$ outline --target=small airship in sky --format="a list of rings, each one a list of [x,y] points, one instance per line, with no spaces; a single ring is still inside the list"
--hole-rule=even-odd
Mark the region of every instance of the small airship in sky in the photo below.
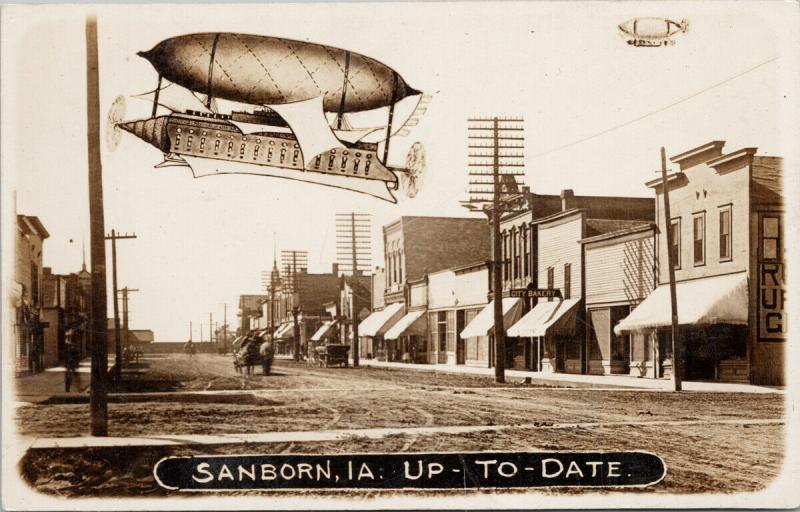
[[[252,174],[298,180],[365,193],[395,203],[393,192],[402,183],[409,198],[416,194],[424,167],[425,158],[407,158],[408,168],[387,166],[390,138],[407,134],[407,127],[414,126],[425,109],[429,98],[408,85],[396,71],[374,59],[350,51],[317,44],[274,37],[226,33],[203,33],[173,37],[138,55],[148,60],[158,73],[157,89],[137,96],[153,103],[152,115],[145,119],[122,122],[124,103],[116,102],[109,115],[110,126],[128,131],[162,151],[165,159],[155,167],[189,166],[196,177],[223,174]],[[159,107],[165,108],[170,113],[158,116]],[[425,151],[415,145],[415,156]]]
[[[618,26],[621,37],[626,40],[628,44],[635,46],[654,47],[672,45],[676,44],[673,37],[678,34],[687,32],[689,23],[686,19],[676,22],[668,19],[652,17],[640,17],[627,20]]]

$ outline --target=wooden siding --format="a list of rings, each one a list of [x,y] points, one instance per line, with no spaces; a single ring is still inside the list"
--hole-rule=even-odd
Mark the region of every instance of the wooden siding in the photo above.
[[[554,287],[563,290],[564,284],[564,264],[571,263],[571,298],[580,298],[582,277],[581,272],[581,257],[582,249],[579,242],[582,237],[582,214],[577,214],[564,220],[555,221],[551,224],[538,225],[538,249],[539,253],[538,262],[538,281],[541,287],[547,287],[547,268],[554,267]]]
[[[593,304],[621,302],[637,304],[646,298],[654,288],[655,270],[653,231],[648,231],[600,243],[586,244],[586,304]]]

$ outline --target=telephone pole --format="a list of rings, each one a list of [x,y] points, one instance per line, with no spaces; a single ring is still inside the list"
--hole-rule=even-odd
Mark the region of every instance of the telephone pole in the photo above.
[[[347,213],[336,214],[336,230],[337,260],[342,270],[350,270],[350,290],[351,294],[350,309],[350,315],[352,326],[352,349],[353,367],[359,367],[360,351],[358,330],[359,326],[359,307],[356,286],[356,276],[363,270],[369,270],[371,266],[371,214]]]
[[[129,316],[128,302],[128,298],[129,293],[136,292],[140,289],[134,289],[126,287],[119,291],[122,293],[123,311],[123,324],[122,329],[125,334],[125,340],[124,344],[127,349],[130,345],[129,334],[129,324],[128,320]]]
[[[213,313],[209,312],[209,343],[213,342]]]
[[[106,329],[107,317],[106,268],[104,214],[100,141],[99,72],[96,16],[89,14],[86,19],[85,27],[87,70],[87,130],[90,236],[91,272],[91,314],[90,327],[91,365],[90,400],[91,432],[92,436],[106,436],[108,431],[107,388],[107,371],[108,367]]]
[[[679,337],[679,327],[677,307],[677,300],[675,276],[675,270],[672,252],[674,234],[672,229],[668,185],[668,181],[665,148],[660,147],[662,183],[664,202],[665,228],[667,236],[667,260],[671,306],[671,335],[672,357],[672,369],[674,388],[676,392],[682,390],[682,350],[681,341]]]
[[[504,205],[504,196],[517,193],[518,177],[523,177],[525,173],[518,169],[524,168],[524,156],[522,152],[524,138],[520,132],[524,131],[522,118],[494,117],[468,119],[469,141],[469,200],[462,202],[464,206],[473,211],[481,210],[488,216],[492,230],[492,293],[494,320],[495,374],[496,382],[500,383],[505,382],[505,365],[506,361],[504,317],[502,298],[502,242],[500,234],[500,225],[502,214],[510,212]]]
[[[226,352],[227,350],[227,303],[224,303],[223,324],[223,351]]]
[[[117,270],[116,247],[116,241],[119,239],[133,239],[137,238],[135,234],[117,234],[113,228],[110,235],[105,236],[105,240],[111,240],[112,246],[112,266],[113,298],[114,321],[115,331],[115,378],[118,382],[121,378],[122,361],[121,352],[120,322],[119,318],[118,303]]]
[[[298,265],[301,272],[307,271],[308,265],[308,252],[296,250],[283,250],[281,256],[282,265],[287,269],[284,281],[285,286],[291,294],[292,300],[292,312],[294,324],[293,329],[294,343],[293,341],[295,362],[300,360],[300,342],[299,315],[301,311],[300,298],[300,288],[298,274]]]

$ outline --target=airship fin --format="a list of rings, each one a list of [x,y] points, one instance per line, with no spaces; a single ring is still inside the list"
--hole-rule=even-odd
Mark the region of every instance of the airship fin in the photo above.
[[[173,153],[169,153],[164,155],[164,160],[160,163],[154,166],[156,168],[160,168],[178,166],[188,166],[189,164],[181,157]]]
[[[296,137],[303,155],[304,162],[308,165],[316,156],[333,149],[345,149],[341,141],[336,137],[328,123],[323,110],[323,95],[312,99],[291,103],[272,105],[265,105],[279,114],[287,123]]]

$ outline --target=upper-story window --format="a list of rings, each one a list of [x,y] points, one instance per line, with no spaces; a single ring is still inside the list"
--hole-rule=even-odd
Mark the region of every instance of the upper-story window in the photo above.
[[[502,235],[503,239],[503,247],[502,251],[503,257],[502,263],[503,271],[503,280],[510,280],[510,258],[509,254],[510,250],[509,245],[509,236],[506,232]]]
[[[548,267],[547,272],[547,288],[549,289],[553,289],[554,287],[554,268],[552,267]],[[549,301],[553,300],[549,298],[548,301]]]
[[[727,205],[719,208],[719,256],[721,261],[728,261],[732,259],[732,240],[731,235],[732,219],[731,206]]]
[[[522,231],[523,260],[523,276],[526,277],[530,276],[530,244],[528,235],[529,231],[527,227],[524,227]]]
[[[693,261],[696,266],[703,265],[705,264],[705,212],[701,212],[693,215]]]
[[[511,240],[512,251],[513,261],[513,279],[517,279],[519,277],[520,263],[520,254],[518,246],[518,241],[517,230],[512,231]]]
[[[673,269],[681,269],[681,223],[680,218],[671,219],[670,227],[672,231],[671,235],[672,241],[670,248],[670,256],[673,263]]]
[[[780,218],[776,216],[764,216],[762,219],[762,255],[764,260],[782,260],[782,240],[781,233]]]
[[[399,282],[402,283],[403,281],[403,269],[402,256],[402,252],[398,251],[397,256],[398,260],[397,262],[398,268]]]
[[[39,305],[39,279],[38,268],[36,264],[32,262],[30,272],[31,270],[31,300],[34,305]]]
[[[567,262],[564,266],[564,291],[563,298],[567,299],[571,298],[571,264]]]

